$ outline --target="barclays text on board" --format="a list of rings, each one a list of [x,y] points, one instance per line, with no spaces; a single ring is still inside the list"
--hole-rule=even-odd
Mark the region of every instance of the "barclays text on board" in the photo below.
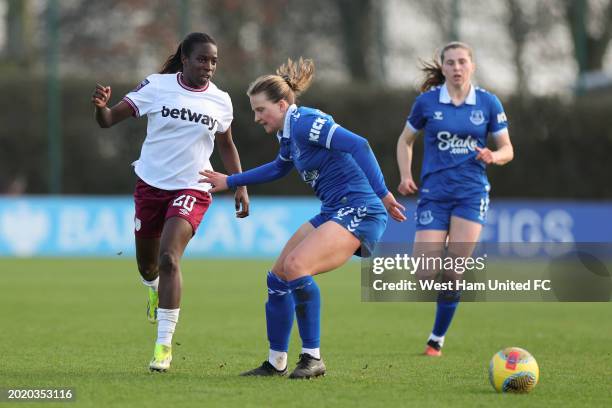
[[[133,238],[134,218],[132,197],[28,197],[0,198],[0,256],[40,257],[112,257],[120,253],[130,256],[134,251]],[[316,199],[277,197],[252,197],[252,213],[247,219],[235,219],[233,200],[226,196],[215,198],[196,235],[188,247],[187,257],[222,257],[269,258],[277,255],[286,241],[300,225],[318,212],[319,203]],[[612,224],[612,203],[533,201],[497,201],[489,210],[488,223],[481,237],[486,242],[612,242],[612,230],[600,226]],[[402,224],[390,221],[382,240],[387,242],[408,242],[414,237],[414,223],[410,221]],[[409,215],[414,211],[415,203],[408,200],[406,207]]]

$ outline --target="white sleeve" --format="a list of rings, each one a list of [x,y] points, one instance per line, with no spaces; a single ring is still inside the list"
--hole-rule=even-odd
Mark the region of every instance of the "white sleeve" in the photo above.
[[[155,75],[150,75],[144,80],[133,90],[126,95],[123,99],[126,102],[131,106],[134,111],[134,116],[138,117],[143,116],[150,112],[153,106],[155,99],[157,89],[157,85]]]
[[[222,115],[219,119],[219,123],[218,132],[223,133],[227,131],[231,125],[233,118],[233,108],[231,100],[229,94],[225,93],[225,98],[226,105],[224,111]]]

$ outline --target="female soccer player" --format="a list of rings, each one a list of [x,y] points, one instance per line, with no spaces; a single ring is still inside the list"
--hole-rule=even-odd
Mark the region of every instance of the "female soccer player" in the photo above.
[[[210,185],[198,183],[200,169],[211,169],[210,158],[216,140],[224,165],[229,172],[241,173],[241,168],[238,153],[232,139],[231,126],[233,111],[229,95],[216,87],[211,81],[218,62],[217,47],[213,38],[203,33],[190,33],[179,45],[176,53],[170,56],[159,73],[150,75],[111,109],[106,107],[111,95],[111,87],[97,84],[91,100],[95,107],[95,117],[100,127],[107,128],[132,116],[136,117],[147,116],[147,135],[142,147],[140,158],[134,163],[137,180],[134,196],[135,204],[135,235],[137,264],[143,282],[148,288],[149,296],[147,316],[152,323],[159,320],[158,334],[150,370],[163,371],[168,370],[172,358],[171,341],[178,320],[181,294],[181,276],[179,262],[188,243],[196,231],[211,202]],[[239,188],[235,195],[237,218],[249,216],[249,201],[246,188]]]
[[[397,145],[397,157],[401,180],[398,190],[403,196],[420,191],[416,214],[415,256],[425,253],[429,256],[441,256],[446,249],[449,256],[460,257],[471,256],[486,218],[489,201],[489,185],[486,174],[486,165],[504,165],[513,159],[513,149],[507,128],[507,119],[499,99],[494,95],[472,85],[471,81],[475,68],[472,50],[467,44],[453,41],[444,47],[440,55],[440,62],[435,61],[422,67],[427,77],[421,87],[422,94],[417,97]],[[435,322],[425,350],[425,355],[440,356],[445,336],[460,298],[460,291],[441,291],[438,296]],[[413,179],[411,169],[413,146],[417,132],[423,128],[425,149],[419,190]],[[497,148],[493,152],[486,147],[488,134],[492,134]]]
[[[320,354],[320,291],[312,276],[337,268],[347,262],[353,254],[363,255],[370,253],[383,232],[387,222],[387,212],[397,221],[404,221],[403,208],[386,188],[383,176],[367,140],[336,124],[331,116],[316,109],[295,106],[296,97],[308,88],[313,78],[314,66],[313,61],[300,59],[296,64],[290,60],[276,71],[276,75],[261,76],[251,84],[247,92],[256,122],[263,126],[267,133],[276,133],[280,146],[279,154],[274,161],[242,173],[229,176],[209,170],[203,171],[201,181],[212,184],[214,192],[245,185],[268,182],[283,177],[295,166],[304,181],[311,186],[322,203],[321,212],[302,225],[288,241],[267,277],[268,297],[266,308],[267,333],[270,344],[269,357],[261,366],[242,374],[257,376],[285,375],[287,371],[287,354],[289,339],[295,313],[303,346],[299,361],[289,378],[309,378],[323,375],[326,369]]]

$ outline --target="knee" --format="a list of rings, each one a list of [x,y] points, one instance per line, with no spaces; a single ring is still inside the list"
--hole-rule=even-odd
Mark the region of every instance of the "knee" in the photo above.
[[[459,290],[443,290],[439,292],[437,300],[438,303],[456,303],[460,301],[461,295],[461,291]]]
[[[291,254],[289,254],[286,258],[283,265],[284,274],[287,281],[293,280],[309,274],[307,270],[307,266],[304,261],[300,258]]]
[[[283,269],[282,266],[284,262],[283,260],[283,263],[279,264],[278,262],[274,264],[271,270],[270,271],[277,277],[281,279],[286,281],[287,279]]]
[[[160,273],[168,273],[172,274],[178,272],[179,266],[179,257],[175,254],[169,251],[165,251],[160,254],[159,267]]]

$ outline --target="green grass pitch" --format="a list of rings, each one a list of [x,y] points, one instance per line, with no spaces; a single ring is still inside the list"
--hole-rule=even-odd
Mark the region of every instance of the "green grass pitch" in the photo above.
[[[182,262],[184,288],[180,319],[174,339],[174,361],[170,372],[162,374],[147,371],[157,331],[145,318],[145,293],[132,259],[32,260],[0,259],[0,388],[75,387],[77,401],[53,406],[84,407],[186,407],[261,407],[470,406],[612,406],[612,305],[608,303],[462,303],[446,341],[445,354],[441,360],[420,356],[432,324],[434,303],[361,303],[359,263],[351,263],[341,269],[317,278],[322,292],[322,353],[328,368],[327,377],[308,381],[292,381],[285,378],[241,378],[238,374],[259,364],[267,357],[264,305],[266,297],[265,274],[271,262],[246,260],[189,260]],[[496,394],[487,380],[488,361],[495,352],[506,346],[520,346],[532,352],[541,367],[540,384],[528,395]],[[300,345],[295,326],[290,351],[290,368],[296,362]],[[42,406],[34,402],[20,403],[19,407]],[[0,402],[0,408],[13,404]]]

